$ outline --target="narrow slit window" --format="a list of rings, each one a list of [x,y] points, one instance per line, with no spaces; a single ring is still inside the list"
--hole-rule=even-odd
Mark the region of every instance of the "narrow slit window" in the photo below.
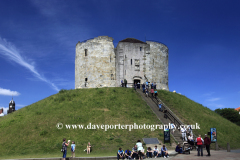
[[[140,51],[142,51],[142,47],[140,47]]]
[[[87,82],[88,78],[85,78],[85,87],[87,87]]]
[[[153,60],[153,66],[154,64],[154,58]]]
[[[85,55],[86,57],[88,53],[86,52],[89,50],[85,49]]]
[[[110,56],[110,63],[111,61],[111,54]]]
[[[131,66],[132,64],[132,58],[131,60]]]

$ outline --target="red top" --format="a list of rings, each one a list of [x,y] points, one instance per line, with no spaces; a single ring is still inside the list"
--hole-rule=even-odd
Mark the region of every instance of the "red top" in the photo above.
[[[197,140],[197,145],[202,145],[202,142],[201,137],[198,137]]]
[[[154,89],[151,89],[151,93],[154,93]]]
[[[204,144],[206,145],[210,145],[211,143],[210,139],[208,138],[210,137],[205,137],[204,140]]]

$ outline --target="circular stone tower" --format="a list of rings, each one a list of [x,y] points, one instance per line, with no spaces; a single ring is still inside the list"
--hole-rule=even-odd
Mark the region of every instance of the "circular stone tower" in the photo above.
[[[78,44],[76,46],[75,70],[75,89],[80,88],[86,88],[109,87],[115,87],[115,81],[116,77],[115,73],[116,69],[115,64],[115,55],[114,51],[113,38],[106,36],[100,36],[86,41],[76,43]]]
[[[162,89],[169,90],[168,83],[168,47],[162,43],[150,41],[146,41],[146,43],[150,45],[150,53],[148,54],[146,54],[146,70],[145,74],[149,82],[156,82],[157,86],[157,89]]]

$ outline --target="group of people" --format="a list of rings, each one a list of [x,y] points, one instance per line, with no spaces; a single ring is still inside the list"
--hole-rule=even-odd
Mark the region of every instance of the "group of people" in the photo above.
[[[123,87],[127,87],[127,80],[125,79],[123,80],[121,80],[121,86]]]
[[[164,144],[160,152],[156,145],[154,149],[151,149],[149,146],[145,154],[144,149],[145,148],[143,148],[141,140],[138,140],[136,144],[132,149],[132,151],[131,151],[128,149],[124,152],[122,148],[119,148],[117,155],[118,160],[121,159],[139,159],[139,160],[143,159],[144,156],[147,156],[147,158],[155,156],[155,158],[158,157],[163,156],[164,158],[169,157],[167,149]]]
[[[151,84],[147,82],[142,84],[143,93],[147,94],[146,95],[147,98],[149,95],[149,89],[150,91],[150,92],[152,96],[152,97],[156,97],[158,94],[156,88],[156,82],[155,82]]]
[[[211,156],[210,153],[210,147],[211,141],[209,137],[208,138],[206,133],[205,136],[204,141],[201,137],[201,135],[198,136],[194,142],[192,134],[190,134],[188,139],[188,143],[192,145],[194,145],[194,143],[196,143],[198,151],[198,156],[201,156],[199,155],[203,156],[203,147],[207,147],[206,148],[208,154],[205,156]],[[175,151],[181,154],[182,152],[183,154],[183,152],[182,148],[180,144],[179,143],[176,147]]]
[[[187,128],[184,127],[186,126],[181,127],[182,139],[184,141],[188,141],[187,135],[189,138],[189,135],[191,139],[192,133],[192,129],[191,125],[188,124]]]
[[[69,139],[67,143],[66,141],[66,137],[65,139],[64,137],[62,145],[63,159],[64,160],[66,159],[67,151],[67,150],[68,145],[69,147],[70,141]],[[76,142],[72,141],[71,147],[72,157],[71,155],[72,158],[75,157],[75,150],[76,146],[75,148],[75,143]],[[90,143],[91,142],[88,142],[86,152],[87,150],[87,154],[90,154],[91,150],[91,146],[92,147]]]

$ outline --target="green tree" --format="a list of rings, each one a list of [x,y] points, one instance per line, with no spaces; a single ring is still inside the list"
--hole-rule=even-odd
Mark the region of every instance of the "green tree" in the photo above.
[[[232,108],[225,108],[221,109],[217,109],[214,111],[223,117],[234,123],[238,125],[240,125],[240,117],[239,112]]]

